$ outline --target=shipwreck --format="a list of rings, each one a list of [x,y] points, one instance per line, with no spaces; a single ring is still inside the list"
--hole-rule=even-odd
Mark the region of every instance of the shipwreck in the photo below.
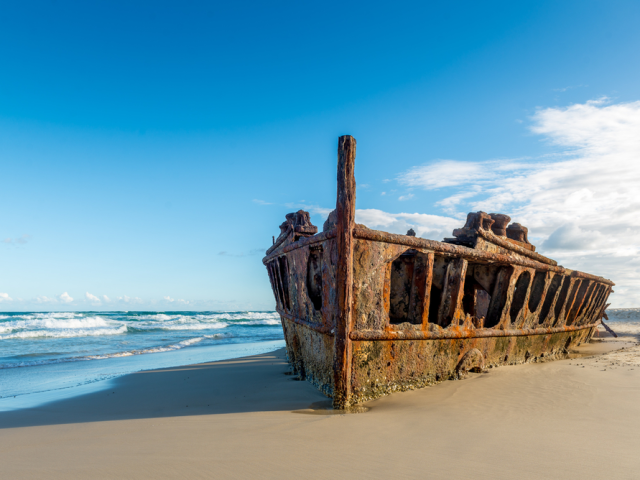
[[[334,408],[343,408],[393,392],[417,388],[495,366],[566,357],[570,347],[589,341],[603,315],[614,283],[604,278],[563,267],[538,252],[528,239],[528,229],[502,214],[470,213],[464,226],[453,231],[453,237],[438,241],[419,238],[411,230],[405,235],[377,231],[355,223],[356,188],[354,174],[356,142],[352,136],[339,137],[336,209],[330,214],[320,234],[304,210],[288,214],[278,237],[263,257],[282,322],[288,359],[297,373],[333,399]]]

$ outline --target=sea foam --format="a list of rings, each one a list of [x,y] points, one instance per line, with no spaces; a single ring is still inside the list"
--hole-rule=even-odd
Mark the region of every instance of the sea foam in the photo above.
[[[207,335],[189,339],[173,344],[119,352],[99,355],[89,355],[42,360],[29,361],[0,364],[0,369],[24,367],[53,364],[65,363],[82,361],[99,360],[104,359],[165,352],[173,351],[194,345],[206,339],[210,339],[223,338],[223,335]]]

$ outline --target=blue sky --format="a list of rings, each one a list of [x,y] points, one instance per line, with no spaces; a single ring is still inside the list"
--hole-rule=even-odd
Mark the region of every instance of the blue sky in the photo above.
[[[636,235],[640,232],[639,143],[640,103],[640,4],[636,2],[332,2],[87,2],[47,2],[6,3],[0,16],[0,310],[115,309],[268,310],[275,305],[261,258],[287,212],[305,207],[319,227],[335,204],[336,137],[351,133],[358,141],[356,169],[358,220],[381,230],[404,232],[411,225],[423,236],[440,240],[472,210],[503,211],[527,226],[540,251],[560,260],[563,265],[607,276],[617,282],[614,306],[640,306]]]

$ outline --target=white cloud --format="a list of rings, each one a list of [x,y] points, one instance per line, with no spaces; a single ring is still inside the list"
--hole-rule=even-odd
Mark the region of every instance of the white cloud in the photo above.
[[[253,202],[260,205],[272,205],[272,203],[264,201],[265,200],[257,199],[253,199]]]
[[[393,233],[405,234],[412,227],[418,236],[431,239],[440,240],[446,237],[450,237],[454,228],[460,227],[460,220],[453,218],[435,215],[416,213],[400,213],[394,214],[375,209],[358,209],[356,212],[356,222],[363,224],[370,228],[387,231]]]
[[[66,291],[58,296],[58,300],[63,303],[69,303],[73,302],[73,299]]]
[[[0,302],[12,301],[13,299],[6,293],[0,293]]]
[[[403,184],[414,187],[422,187],[428,189],[433,189],[445,187],[450,187],[470,183],[470,181],[476,181],[490,178],[490,173],[479,162],[465,162],[453,160],[437,160],[436,162],[426,165],[413,167],[398,177],[398,181]]]
[[[100,298],[91,294],[88,292],[85,293],[85,298],[90,302],[94,304],[100,304],[101,302]]]
[[[174,303],[186,305],[190,303],[189,301],[182,299],[174,299],[169,296],[163,296],[163,299],[168,302],[170,303]]]
[[[560,92],[564,92],[569,90],[572,89],[583,87],[587,87],[589,85],[576,85],[574,86],[569,86],[561,88],[557,88],[553,89],[553,91]]]
[[[469,190],[469,185],[477,193],[481,191],[483,186],[494,186],[497,178],[518,174],[523,175],[528,171],[535,169],[535,165],[525,163],[526,158],[516,159],[477,161],[437,160],[430,164],[413,167],[398,176],[397,180],[402,184],[411,187],[421,187],[427,190],[431,190],[449,187],[456,187],[465,186],[465,190]]]
[[[409,194],[401,196],[397,199],[400,201],[404,201],[412,199],[414,196],[414,194]]]
[[[469,191],[465,191],[457,193],[442,200],[436,203],[437,206],[441,206],[446,212],[451,214],[460,216],[459,212],[457,212],[457,206],[464,200],[472,197],[478,194],[481,190],[479,186],[473,186],[469,188]]]
[[[106,295],[103,295],[102,298],[103,301],[106,302],[111,302],[110,298]]]
[[[397,178],[406,186],[430,189],[448,187],[454,192],[438,204],[448,213],[459,216],[467,211],[503,212],[529,228],[530,237],[543,253],[551,255],[567,266],[611,278],[619,285],[613,298],[615,306],[640,306],[640,271],[636,262],[629,262],[640,255],[640,154],[640,102],[610,104],[606,98],[560,108],[539,109],[534,115],[531,130],[559,148],[555,154],[536,159],[498,160],[472,162],[440,161],[410,169]]]
[[[37,296],[35,300],[37,304],[48,303],[55,303],[56,301],[55,299],[44,296]]]
[[[6,238],[1,241],[6,244],[19,245],[23,245],[27,243],[31,237],[30,235],[26,234],[16,238]]]
[[[138,297],[131,297],[124,295],[125,296],[118,297],[118,301],[128,304],[139,304],[144,303],[142,299]]]
[[[222,256],[235,257],[243,257],[257,255],[263,255],[267,248],[254,248],[247,252],[237,253],[233,253],[226,251],[222,251],[218,252],[218,255]]]
[[[294,209],[296,210],[300,209],[310,212],[308,213],[319,215],[326,219],[330,213],[334,208],[326,208],[316,205],[310,205],[303,203],[287,203],[283,204],[288,208]]]

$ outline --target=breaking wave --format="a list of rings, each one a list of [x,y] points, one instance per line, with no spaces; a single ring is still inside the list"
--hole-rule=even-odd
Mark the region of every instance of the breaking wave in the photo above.
[[[183,324],[177,323],[175,324],[138,324],[127,327],[130,332],[138,332],[155,330],[162,331],[172,331],[195,330],[222,329],[228,327],[227,323],[208,324],[189,324],[187,323]]]
[[[120,335],[126,333],[128,329],[126,325],[123,325],[117,328],[79,329],[39,330],[20,331],[4,335],[0,335],[0,340],[17,339],[53,338],[65,338],[84,337],[97,336]]]
[[[272,326],[281,325],[278,313],[271,312],[175,313],[150,313],[106,312],[100,315],[71,312],[52,312],[50,313],[32,313],[13,316],[1,316],[0,321],[0,340],[21,339],[95,337],[159,331],[200,331],[224,329],[233,326]]]
[[[76,362],[86,362],[73,369],[93,369],[86,361],[177,351],[190,347],[203,347],[280,340],[284,337],[277,312],[40,312],[36,313],[8,313],[0,316],[0,369],[13,369],[19,367],[33,367]],[[152,367],[163,360],[165,356],[140,360]],[[49,372],[63,378],[70,369],[66,367],[56,373]]]
[[[88,355],[72,357],[66,357],[54,359],[41,360],[18,362],[6,364],[0,364],[0,369],[24,367],[42,365],[65,363],[83,361],[87,361],[147,354],[174,351],[196,344],[206,339],[211,339],[222,338],[225,336],[219,335],[207,335],[182,341],[175,344],[126,351],[99,355]]]
[[[127,326],[122,322],[110,321],[100,316],[84,316],[80,314],[62,312],[64,313],[34,314],[29,314],[11,318],[0,323],[0,340],[36,338],[65,338],[112,335],[119,335],[127,332]]]

